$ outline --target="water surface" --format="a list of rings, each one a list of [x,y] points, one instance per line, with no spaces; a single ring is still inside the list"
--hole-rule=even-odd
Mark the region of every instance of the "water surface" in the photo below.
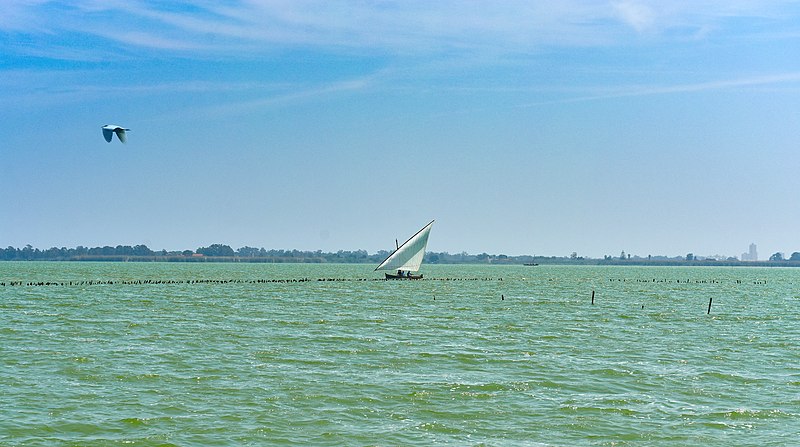
[[[337,265],[0,262],[0,338],[0,445],[515,445],[792,445],[800,438],[800,270],[755,268],[490,266],[426,266],[424,281],[381,281],[370,265]]]

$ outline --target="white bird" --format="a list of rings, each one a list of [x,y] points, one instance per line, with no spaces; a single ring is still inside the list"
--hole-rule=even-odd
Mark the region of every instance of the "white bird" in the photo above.
[[[115,132],[117,136],[122,143],[126,143],[126,132],[131,130],[115,125],[104,125],[102,129],[104,137],[107,142],[111,142]]]

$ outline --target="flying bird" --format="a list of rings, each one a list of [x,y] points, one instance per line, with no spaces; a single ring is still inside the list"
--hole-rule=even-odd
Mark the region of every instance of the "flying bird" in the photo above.
[[[131,130],[115,125],[106,125],[102,127],[103,135],[106,141],[110,143],[112,140],[114,132],[122,143],[126,143],[126,132]]]

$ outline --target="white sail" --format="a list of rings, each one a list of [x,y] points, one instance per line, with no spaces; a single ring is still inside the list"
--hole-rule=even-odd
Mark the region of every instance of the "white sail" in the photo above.
[[[434,221],[432,221],[424,227],[401,246],[379,265],[375,270],[400,270],[414,272],[418,271],[422,263],[430,231]]]

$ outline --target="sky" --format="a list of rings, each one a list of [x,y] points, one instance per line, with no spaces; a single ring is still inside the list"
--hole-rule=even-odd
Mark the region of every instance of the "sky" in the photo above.
[[[144,244],[155,250],[194,249],[212,244],[306,250],[389,250],[435,219],[427,250],[452,253],[602,257],[606,255],[739,256],[756,242],[760,258],[800,251],[800,174],[800,1],[687,0],[442,1],[285,1],[5,0],[0,18],[0,246],[64,247]],[[104,141],[100,126],[114,123],[129,128],[127,144]]]

